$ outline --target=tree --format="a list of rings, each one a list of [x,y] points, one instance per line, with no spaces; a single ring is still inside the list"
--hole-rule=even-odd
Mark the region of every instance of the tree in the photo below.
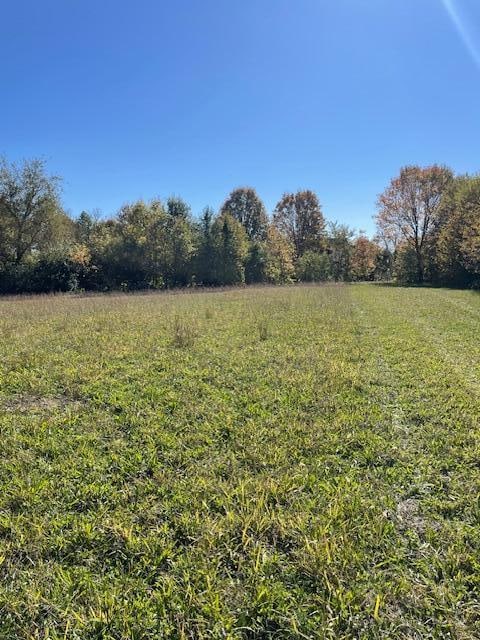
[[[182,216],[175,216],[167,215],[166,219],[160,222],[159,234],[155,234],[156,242],[156,252],[157,256],[161,256],[161,261],[157,264],[156,274],[162,277],[166,286],[171,287],[180,286],[184,286],[190,283],[191,279],[191,264],[194,253],[194,232],[189,220]]]
[[[234,217],[227,213],[224,213],[216,219],[212,226],[212,234],[214,242],[214,257],[216,283],[229,285],[234,284],[240,284],[245,282],[245,262],[248,244],[246,233],[243,226]]]
[[[392,254],[386,249],[379,246],[379,251],[376,258],[375,274],[375,278],[379,280],[391,280],[393,276],[393,269],[394,263]]]
[[[215,267],[214,262],[215,248],[214,239],[212,231],[212,226],[214,217],[214,213],[213,209],[209,207],[204,208],[198,227],[198,243],[197,254],[195,260],[195,270],[196,280],[202,284],[210,285],[215,283]]]
[[[54,236],[55,225],[66,226],[68,221],[61,208],[59,196],[60,188],[60,177],[47,175],[44,161],[39,159],[28,160],[19,165],[13,163],[9,164],[5,159],[0,159],[0,259],[4,266],[11,264],[17,265],[24,261],[32,252],[40,250],[46,245],[50,245]]]
[[[328,250],[330,261],[330,265],[331,275],[335,281],[345,281],[350,280],[351,274],[351,258],[353,247],[354,230],[345,225],[334,222],[329,224],[328,235]]]
[[[294,278],[295,272],[293,261],[294,255],[294,250],[291,244],[273,225],[269,225],[267,230],[266,247],[266,258],[265,277],[268,282],[276,284],[291,282]]]
[[[373,241],[362,235],[356,238],[353,245],[351,257],[351,271],[352,277],[356,280],[373,280],[379,263],[379,256],[381,252],[380,247]]]
[[[414,247],[405,241],[403,241],[398,245],[395,260],[393,267],[393,274],[397,282],[404,283],[418,283],[418,266],[416,254]]]
[[[135,289],[148,287],[157,275],[160,260],[158,254],[157,246],[158,242],[158,227],[166,217],[162,204],[158,201],[147,202],[140,200],[123,206],[118,213],[111,235],[112,242],[109,247],[109,267],[113,267],[113,274],[116,281],[116,286],[120,286]]]
[[[233,190],[222,206],[220,211],[220,215],[228,213],[241,224],[242,224],[250,241],[265,241],[268,224],[268,218],[265,207],[263,203],[254,189],[249,187],[243,187]]]
[[[302,254],[297,263],[296,271],[298,279],[304,282],[319,282],[328,280],[331,274],[331,266],[328,254],[326,253],[319,253],[315,251],[307,251]]]
[[[165,209],[167,213],[171,216],[175,218],[180,218],[189,219],[191,215],[191,209],[189,205],[181,197],[172,196],[167,200]]]
[[[100,223],[100,213],[97,209],[90,213],[83,210],[74,222],[75,228],[75,237],[77,242],[88,245],[92,240],[96,230]]]
[[[380,252],[377,258],[377,264],[376,271],[379,279],[386,280],[392,280],[395,261],[397,256],[397,251],[399,242],[404,240],[400,239],[398,231],[390,228],[377,228],[377,232],[374,237],[374,242],[379,246]],[[390,232],[394,232],[391,236]]]
[[[444,197],[440,208],[438,229],[435,238],[435,250],[436,264],[440,281],[451,284],[463,286],[471,283],[480,271],[480,175],[475,176],[459,176],[453,181]]]
[[[119,213],[118,220],[122,244],[118,247],[122,265],[118,265],[123,274],[123,278],[134,287],[145,286],[157,288],[163,286],[183,286],[189,283],[191,276],[190,266],[194,250],[194,231],[189,217],[189,207],[180,198],[168,200],[166,207],[157,199],[147,203],[140,201],[123,207]]]
[[[425,276],[425,252],[432,233],[437,225],[439,216],[439,209],[444,193],[453,179],[453,175],[449,168],[436,165],[428,167],[408,166],[401,169],[399,176],[393,179],[385,191],[379,196],[377,204],[378,210],[376,221],[380,233],[387,237],[400,237],[414,250],[416,266],[416,278],[418,283],[423,283]]]
[[[315,193],[309,190],[305,190],[294,193],[285,193],[276,206],[274,214],[273,223],[277,230],[285,236],[294,247],[296,259],[300,257],[305,251],[321,251],[325,249],[325,222],[318,199]]]
[[[245,280],[247,284],[263,282],[266,280],[267,263],[268,259],[266,242],[257,241],[253,241],[248,244],[247,255],[245,265]]]

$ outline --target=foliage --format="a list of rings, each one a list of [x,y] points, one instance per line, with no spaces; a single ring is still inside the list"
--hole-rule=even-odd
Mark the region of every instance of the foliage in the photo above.
[[[191,213],[191,209],[189,205],[181,198],[176,196],[172,196],[166,200],[166,210],[169,215],[175,218],[182,218],[186,220],[190,219]]]
[[[268,254],[268,248],[266,242],[254,241],[248,244],[247,256],[245,263],[245,281],[247,284],[264,282],[267,280]]]
[[[405,284],[418,284],[418,266],[417,259],[414,248],[406,242],[401,242],[398,246],[393,269],[393,273],[398,283]]]
[[[12,265],[19,265],[28,259],[33,252],[52,247],[52,239],[60,238],[68,231],[69,221],[61,209],[59,198],[60,178],[47,175],[44,161],[37,159],[25,162],[20,166],[0,158],[0,265],[6,268]]]
[[[197,250],[194,265],[194,271],[198,283],[209,285],[215,284],[216,280],[215,267],[213,258],[215,249],[212,228],[215,213],[210,207],[206,207],[203,212],[197,231]]]
[[[306,251],[299,259],[297,262],[296,271],[297,277],[300,281],[309,282],[319,282],[328,280],[331,276],[331,265],[329,257],[326,253],[320,253],[313,251]]]
[[[359,235],[355,240],[352,247],[350,259],[351,273],[353,280],[368,281],[374,280],[379,270],[381,251],[377,244],[363,235]]]
[[[354,231],[346,225],[335,223],[330,223],[328,229],[328,247],[331,277],[336,281],[347,281],[351,279],[351,258],[353,247]]]
[[[378,204],[377,225],[382,232],[384,237],[392,239],[395,245],[401,241],[407,243],[414,252],[416,265],[416,281],[421,284],[425,278],[425,256],[430,235],[434,231],[439,219],[439,211],[443,197],[453,178],[453,173],[447,168],[436,165],[424,168],[417,166],[407,166],[402,168],[398,177],[392,179],[389,186],[378,198]]]
[[[242,224],[250,241],[265,241],[268,224],[268,217],[263,203],[254,189],[249,187],[244,187],[233,190],[222,206],[220,212],[221,215],[228,213],[240,223]]]
[[[274,225],[269,225],[267,232],[266,247],[267,255],[266,257],[267,261],[265,269],[265,277],[267,282],[274,284],[282,284],[290,282],[294,279],[295,272],[294,261],[294,249],[291,243],[278,231]]]
[[[230,213],[225,213],[216,219],[212,226],[212,231],[214,252],[213,259],[215,267],[216,283],[230,285],[234,284],[241,284],[245,282],[245,260],[248,249],[247,236],[242,224],[236,220]]]
[[[440,218],[439,229],[435,239],[436,253],[436,262],[438,269],[438,277],[441,281],[449,284],[462,285],[471,283],[480,271],[480,176],[460,176],[453,181],[442,203],[440,211]]]
[[[47,174],[44,161],[36,159],[17,165],[0,161],[0,293],[22,293],[85,290],[90,291],[133,290],[263,283],[281,284],[295,281],[348,281],[391,280],[407,283],[431,282],[457,286],[477,286],[480,279],[480,176],[454,176],[449,169],[436,165],[429,167],[410,166],[402,168],[378,200],[377,233],[373,241],[343,224],[326,222],[317,195],[309,190],[283,194],[270,221],[263,204],[254,189],[247,187],[233,190],[218,213],[207,206],[199,219],[193,216],[189,205],[178,196],[148,201],[140,200],[123,205],[115,215],[105,218],[95,211],[84,211],[74,220],[64,213],[60,199],[60,179]]]
[[[273,218],[273,223],[278,231],[291,243],[294,248],[296,258],[300,258],[306,251],[322,251],[325,247],[325,221],[317,195],[309,189],[295,193],[285,193],[276,206]]]

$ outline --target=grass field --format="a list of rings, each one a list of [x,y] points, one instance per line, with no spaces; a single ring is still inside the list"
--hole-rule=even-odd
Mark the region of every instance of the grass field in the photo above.
[[[6,299],[0,301],[0,424],[2,461],[0,467],[0,639],[44,639],[365,638],[480,638],[480,295],[473,292],[354,285],[251,289],[194,294]]]

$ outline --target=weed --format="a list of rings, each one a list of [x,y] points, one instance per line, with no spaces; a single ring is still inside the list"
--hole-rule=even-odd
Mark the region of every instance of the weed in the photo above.
[[[197,336],[197,332],[195,327],[191,321],[181,317],[176,314],[172,326],[172,343],[175,347],[184,348],[193,346],[194,343]]]
[[[269,337],[270,334],[269,325],[268,321],[264,318],[259,321],[257,326],[258,330],[259,339],[262,341],[266,341]]]

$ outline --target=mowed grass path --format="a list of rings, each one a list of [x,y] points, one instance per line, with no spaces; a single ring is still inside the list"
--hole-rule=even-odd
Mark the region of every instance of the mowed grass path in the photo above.
[[[253,289],[198,294],[0,299],[0,639],[37,639],[372,638],[480,638],[480,295],[473,292],[354,285]]]

